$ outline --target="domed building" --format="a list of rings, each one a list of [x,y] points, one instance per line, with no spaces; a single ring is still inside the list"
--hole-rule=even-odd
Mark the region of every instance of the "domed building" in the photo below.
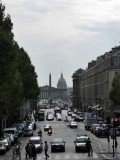
[[[51,86],[51,73],[49,76],[49,85],[47,85],[40,87],[40,93],[39,98],[42,99],[51,99],[49,98],[55,99],[59,98],[64,99],[66,99],[67,95],[67,85],[65,79],[64,80],[63,75],[61,72],[61,77],[59,79],[57,84],[57,88]]]
[[[57,84],[57,88],[59,91],[59,95],[61,99],[62,99],[66,98],[67,90],[67,85],[65,79],[63,78],[63,74],[61,72],[61,77],[59,79]]]

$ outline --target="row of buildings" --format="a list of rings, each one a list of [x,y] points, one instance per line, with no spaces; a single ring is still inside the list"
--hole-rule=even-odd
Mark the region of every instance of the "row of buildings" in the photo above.
[[[119,46],[112,48],[111,51],[107,52],[100,56],[95,60],[92,61],[88,63],[88,66],[86,70],[82,69],[81,68],[74,72],[72,76],[73,82],[73,98],[72,96],[73,106],[75,108],[79,108],[81,111],[90,110],[90,109],[95,110],[95,114],[98,114],[98,112],[100,116],[105,117],[110,115],[113,114],[113,109],[115,114],[119,116],[120,114],[120,107],[118,106],[113,106],[113,102],[110,100],[109,95],[110,92],[112,88],[112,83],[113,79],[116,75],[120,74],[120,46]]]

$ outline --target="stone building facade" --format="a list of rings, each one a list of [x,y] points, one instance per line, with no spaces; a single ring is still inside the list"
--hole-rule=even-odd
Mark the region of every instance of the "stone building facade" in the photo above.
[[[76,101],[75,98],[76,100],[75,96],[73,96],[73,107],[76,107],[76,102],[80,109],[82,111],[87,110],[91,107],[92,108],[96,108],[99,110],[103,110],[106,116],[111,114],[111,110],[113,110],[113,107],[112,102],[109,98],[109,94],[112,88],[112,83],[113,79],[116,75],[120,74],[120,46],[116,47],[113,47],[111,51],[107,52],[99,57],[97,57],[97,60],[92,62],[88,63],[88,69],[84,70],[80,70],[83,72],[79,73],[78,71],[73,74],[73,94],[74,94],[74,90],[78,89],[76,96],[77,96],[79,100]],[[117,107],[117,112],[120,112],[120,109],[118,108]],[[114,112],[116,112],[116,108],[114,108]],[[76,75],[77,72],[77,77]]]
[[[49,85],[47,85],[40,87],[40,93],[39,98],[42,99],[52,99],[50,98],[55,99],[61,99],[59,98],[64,99],[66,97],[67,91],[67,85],[65,79],[64,80],[63,75],[61,72],[61,77],[59,79],[57,84],[57,88],[53,87],[52,88],[51,81],[51,74],[49,74]]]

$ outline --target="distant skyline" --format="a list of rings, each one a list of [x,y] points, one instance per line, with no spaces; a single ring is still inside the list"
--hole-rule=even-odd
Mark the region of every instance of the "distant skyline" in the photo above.
[[[38,80],[39,86],[43,86],[49,83],[49,74],[51,73],[52,86],[57,88],[57,83],[61,75],[61,70],[65,79],[68,87],[72,87],[72,74],[80,68],[86,69],[89,62],[96,59],[99,56],[109,51],[114,47],[120,45],[120,10],[119,8],[120,4],[120,0],[55,0],[34,0],[36,1],[28,0],[2,0],[2,3],[6,6],[5,13],[10,14],[13,25],[14,38],[18,43],[19,46],[24,48],[24,49],[28,54],[38,76]]]

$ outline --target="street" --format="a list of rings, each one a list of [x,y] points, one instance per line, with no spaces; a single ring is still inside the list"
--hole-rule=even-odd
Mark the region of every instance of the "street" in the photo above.
[[[80,160],[95,159],[99,159],[101,160],[102,158],[101,154],[99,154],[101,150],[102,151],[106,151],[108,148],[107,144],[108,146],[107,138],[99,138],[93,135],[91,132],[84,130],[84,123],[82,122],[78,122],[78,128],[76,129],[72,129],[68,127],[69,122],[64,122],[65,117],[67,114],[67,110],[64,110],[62,111],[63,121],[56,121],[56,119],[55,119],[52,121],[41,121],[37,122],[37,128],[34,132],[34,136],[37,136],[37,133],[40,128],[42,131],[42,136],[43,144],[44,146],[44,141],[47,141],[49,146],[48,153],[50,155],[49,159],[52,160]],[[86,153],[76,153],[75,150],[74,141],[77,135],[77,134],[81,134],[86,135],[86,134],[91,137],[92,144],[93,150],[93,156],[88,157],[88,154]],[[65,140],[66,141],[65,146],[65,152],[57,152],[51,153],[51,146],[50,142],[51,142],[53,138],[61,138]],[[21,147],[22,151],[21,152],[21,159],[24,160],[25,160],[25,146],[28,141],[29,137],[20,137]],[[44,126],[46,123],[50,123],[52,125],[52,129],[53,133],[50,137],[47,133],[48,132],[44,132]],[[12,154],[11,149],[4,155],[0,155],[0,160],[3,160],[12,159]],[[38,153],[37,155],[37,159],[42,160],[46,159],[45,158],[44,151],[43,149],[42,153]],[[48,109],[44,112],[50,111],[53,112],[53,109]],[[120,146],[118,146],[118,147],[120,151]],[[112,139],[111,141],[111,146],[112,144]],[[120,140],[119,137],[118,140]],[[70,117],[69,118],[70,120]]]

